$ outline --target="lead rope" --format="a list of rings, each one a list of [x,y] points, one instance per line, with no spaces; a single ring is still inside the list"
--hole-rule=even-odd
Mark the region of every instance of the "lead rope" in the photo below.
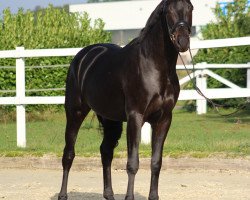
[[[188,76],[189,76],[190,80],[191,81],[194,88],[199,95],[200,95],[212,105],[214,109],[220,116],[224,116],[224,117],[232,115],[238,113],[239,111],[244,109],[249,102],[247,101],[243,104],[237,108],[237,110],[233,112],[228,114],[224,114],[220,113],[219,108],[220,107],[226,107],[223,105],[221,105],[214,102],[209,98],[205,96],[203,92],[197,87],[196,83],[192,78],[188,70],[180,53],[180,52],[178,53],[184,67]],[[192,63],[192,71],[194,75],[195,69],[193,59],[193,57],[190,48],[188,48]]]

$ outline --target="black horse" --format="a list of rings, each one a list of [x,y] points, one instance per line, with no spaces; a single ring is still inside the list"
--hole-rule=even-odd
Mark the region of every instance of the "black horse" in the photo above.
[[[111,165],[114,149],[117,145],[122,132],[122,122],[127,121],[127,153],[128,157],[127,164],[128,184],[125,200],[134,200],[134,179],[139,167],[139,163],[138,148],[140,140],[141,127],[145,122],[149,122],[153,128],[152,139],[151,182],[149,196],[149,200],[158,200],[158,182],[162,161],[162,153],[164,142],[172,120],[172,111],[178,98],[180,88],[176,72],[176,63],[179,52],[184,52],[189,48],[192,19],[192,13],[193,7],[190,0],[162,0],[153,12],[149,18],[144,29],[141,31],[139,36],[123,48],[113,44],[94,44],[83,49],[76,55],[71,64],[68,73],[66,85],[66,93],[65,106],[67,121],[65,137],[66,143],[62,160],[63,168],[63,178],[61,190],[58,199],[63,200],[67,199],[67,189],[68,175],[75,155],[74,148],[77,135],[82,122],[91,109],[97,114],[99,121],[103,127],[104,137],[100,149],[103,168],[103,172],[104,190],[103,195],[105,199],[114,200],[114,195],[111,180]]]

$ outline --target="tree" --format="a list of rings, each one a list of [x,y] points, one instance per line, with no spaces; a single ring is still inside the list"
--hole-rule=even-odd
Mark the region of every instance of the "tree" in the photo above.
[[[22,46],[26,49],[64,48],[79,47],[83,47],[95,43],[111,42],[111,34],[103,29],[104,27],[104,22],[100,19],[94,21],[94,26],[91,26],[91,20],[86,12],[82,15],[74,13],[68,13],[67,8],[56,8],[51,5],[44,9],[39,9],[35,12],[29,11],[24,12],[23,8],[19,10],[17,14],[12,14],[9,9],[5,9],[3,13],[3,18],[0,22],[0,50],[7,50],[14,49],[18,46]],[[50,68],[42,68],[36,69],[32,68],[26,70],[26,89],[59,88],[64,88],[67,70],[66,67],[64,68],[58,68],[54,69]],[[72,58],[73,57],[46,57],[44,58],[29,58],[25,59],[26,66],[35,66],[54,65],[69,64]],[[0,69],[0,90],[15,90],[15,69]],[[29,93],[29,95],[37,96],[42,95],[63,95],[63,91],[52,91],[48,92],[37,92]],[[0,59],[0,66],[15,66],[15,59]],[[14,95],[0,93],[1,96],[5,95]]]
[[[93,28],[90,24],[91,20],[86,12],[82,15],[75,13],[69,13],[67,10],[59,8],[54,8],[51,4],[48,8],[39,10],[35,12],[29,11],[25,12],[20,8],[17,14],[11,14],[9,9],[4,10],[2,23],[0,26],[0,50],[8,49],[12,49],[18,46],[24,46],[31,49],[38,48],[46,48],[81,47],[94,43],[110,41],[110,33],[103,30],[104,26],[104,22],[100,19],[95,20]]]
[[[202,35],[204,39],[215,39],[224,38],[241,37],[245,36],[250,35],[250,10],[247,4],[247,0],[234,0],[234,2],[227,5],[227,12],[223,13],[218,3],[214,11],[215,15],[216,15],[217,23],[211,23],[206,26],[202,29]],[[209,49],[205,49],[199,50],[197,54],[194,58],[195,63],[201,62],[214,63],[246,63],[250,61],[250,46],[243,46],[241,47],[217,48]],[[240,86],[245,87],[246,85],[246,70],[238,69],[216,69],[215,72],[220,75],[227,79],[229,79],[234,82]],[[208,87],[225,87],[223,84],[209,77],[208,82]],[[232,106],[239,104],[239,99],[235,100],[231,99],[232,100],[224,100],[223,103]]]

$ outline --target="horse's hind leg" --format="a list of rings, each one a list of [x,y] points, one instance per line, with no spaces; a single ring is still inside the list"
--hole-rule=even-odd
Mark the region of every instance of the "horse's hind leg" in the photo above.
[[[122,130],[122,122],[108,120],[98,116],[99,121],[102,125],[104,133],[104,137],[101,145],[100,148],[101,155],[103,168],[103,178],[104,186],[103,197],[108,200],[114,200],[114,195],[112,187],[111,174],[111,164],[113,157],[114,148],[116,147],[121,136]]]
[[[66,200],[67,198],[67,187],[69,171],[71,167],[73,160],[75,156],[75,151],[74,149],[77,136],[80,127],[82,123],[82,122],[90,110],[90,108],[86,106],[80,109],[74,108],[69,109],[66,105],[66,114],[67,120],[65,136],[65,145],[64,152],[62,160],[63,170],[63,179],[60,194],[59,192],[58,200]]]

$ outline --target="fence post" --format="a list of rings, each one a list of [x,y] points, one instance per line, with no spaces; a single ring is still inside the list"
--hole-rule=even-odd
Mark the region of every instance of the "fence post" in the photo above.
[[[151,142],[151,131],[152,133],[151,129],[151,125],[148,123],[146,121],[142,127],[141,132],[141,143],[144,144],[150,144]]]
[[[247,88],[249,88],[250,90],[250,68],[248,68],[247,71]],[[248,63],[247,63],[250,67],[250,62]]]
[[[24,47],[16,47],[17,54],[21,55],[16,60],[16,97],[17,101],[16,110],[17,117],[16,115],[17,127],[17,146],[20,147],[25,148],[26,146],[26,128],[25,109],[25,105],[23,105],[23,103],[25,96],[25,62],[23,57],[22,59],[22,52],[24,52]]]
[[[250,68],[247,68],[247,88],[250,89]],[[247,99],[250,103],[250,97],[247,97]],[[250,65],[250,61],[249,63],[246,64]]]
[[[196,85],[204,94],[207,87],[207,78],[205,74],[204,75],[204,70],[201,70],[201,74],[196,77]],[[197,110],[197,114],[199,115],[208,113],[207,112],[207,101],[204,99],[198,99],[196,102]],[[206,63],[201,63],[201,65],[206,65]]]

